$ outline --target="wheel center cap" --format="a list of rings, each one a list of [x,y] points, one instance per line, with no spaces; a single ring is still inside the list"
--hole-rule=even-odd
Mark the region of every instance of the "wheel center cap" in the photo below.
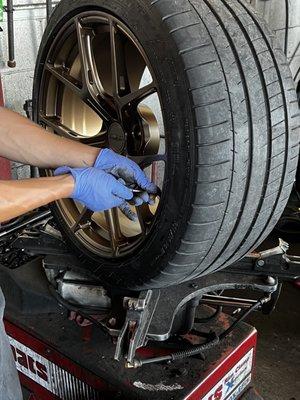
[[[115,151],[116,152],[121,153],[123,150],[125,146],[126,140],[126,135],[122,127],[119,123],[115,122],[109,127],[108,136],[109,147]]]

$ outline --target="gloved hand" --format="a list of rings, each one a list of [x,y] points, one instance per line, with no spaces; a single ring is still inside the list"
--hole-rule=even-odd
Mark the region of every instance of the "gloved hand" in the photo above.
[[[109,149],[102,149],[99,154],[94,165],[95,168],[98,168],[110,173],[119,179],[121,179],[128,185],[132,184],[136,184],[142,189],[144,189],[144,192],[138,195],[134,196],[133,202],[137,207],[145,202],[154,203],[153,199],[149,194],[157,194],[157,188],[155,184],[149,181],[146,175],[136,163],[128,158],[120,155]]]
[[[73,192],[71,198],[80,202],[89,209],[95,212],[102,211],[121,206],[125,207],[127,200],[131,200],[133,197],[132,191],[110,174],[100,169],[92,168],[72,168],[64,166],[55,170],[54,175],[59,175],[71,173],[75,181],[75,187]]]

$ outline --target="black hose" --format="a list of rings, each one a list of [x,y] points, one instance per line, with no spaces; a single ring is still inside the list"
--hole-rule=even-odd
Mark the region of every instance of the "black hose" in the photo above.
[[[193,348],[172,353],[172,354],[165,356],[145,359],[143,360],[139,360],[141,365],[153,363],[157,363],[167,361],[177,361],[186,358],[201,354],[201,353],[210,349],[219,344],[219,339],[216,335],[214,338],[205,343],[201,345],[195,346]]]
[[[171,354],[171,359],[174,361],[197,355],[212,348],[218,344],[219,343],[219,339],[216,335],[214,338],[203,344],[190,349],[184,350]]]
[[[264,301],[269,301],[269,298],[265,298],[263,299],[262,299],[257,302],[242,314],[238,319],[234,321],[230,327],[221,334],[220,333],[219,338],[220,342],[222,340],[230,334],[237,325],[241,323],[244,319],[254,311],[263,306]]]

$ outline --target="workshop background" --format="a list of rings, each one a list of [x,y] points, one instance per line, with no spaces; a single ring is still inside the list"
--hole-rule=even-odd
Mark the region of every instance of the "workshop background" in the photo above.
[[[276,311],[270,316],[253,315],[249,321],[258,329],[259,337],[257,364],[257,388],[266,400],[298,400],[300,391],[300,322],[298,306],[300,293],[299,289],[286,283]],[[6,106],[21,113],[24,113],[23,106],[25,100],[31,98],[35,62],[39,45],[47,20],[47,16],[45,3],[38,0],[15,0],[14,5],[14,33],[16,68],[7,67],[8,53],[8,36],[6,20],[6,13],[0,14],[0,77]],[[300,85],[300,0],[248,0],[268,22],[270,27],[274,30],[282,47],[286,52],[296,85]],[[13,164],[13,177],[23,177],[28,175],[28,166]],[[7,5],[4,0],[3,5]]]
[[[16,67],[12,68],[7,67],[8,53],[8,38],[6,12],[0,18],[0,73],[6,106],[16,111],[24,114],[23,106],[25,100],[31,98],[35,62],[42,35],[46,25],[47,17],[46,4],[38,0],[15,0],[14,5],[14,36]],[[300,39],[300,0],[247,0],[268,22],[270,27],[275,31],[281,46],[286,52],[296,84],[300,85]],[[13,165],[13,177],[26,177],[29,173],[29,168],[25,166]],[[0,0],[0,5],[6,6],[6,0]],[[58,1],[53,1],[53,6],[57,5]]]

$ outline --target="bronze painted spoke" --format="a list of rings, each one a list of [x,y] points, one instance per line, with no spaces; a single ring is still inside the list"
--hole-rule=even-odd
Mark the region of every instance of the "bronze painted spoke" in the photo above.
[[[91,226],[91,219],[94,212],[84,207],[83,209],[78,216],[74,224],[71,228],[72,232],[76,233],[77,232],[80,230],[88,228]]]
[[[147,235],[148,233],[154,218],[154,216],[151,212],[149,204],[148,204],[145,203],[140,206],[136,207],[138,218],[142,232],[143,235]]]
[[[147,232],[145,222],[143,216],[142,210],[142,206],[138,206],[140,207],[134,207],[136,208],[136,212],[138,217],[138,219],[141,229],[143,235],[145,235]]]
[[[107,223],[109,231],[110,238],[111,240],[111,244],[113,255],[116,256],[119,254],[120,241],[122,240],[123,236],[120,228],[120,224],[118,214],[118,210],[116,208],[109,210],[105,211],[105,216]]]
[[[80,140],[81,142],[90,146],[96,147],[99,148],[108,147],[108,137],[107,133],[101,133],[103,134],[92,137],[87,138],[83,138]]]
[[[54,130],[54,132],[60,135],[69,139],[72,139],[77,140],[78,136],[78,134],[62,124],[59,118],[55,116],[48,116],[40,115],[39,117],[39,121]]]
[[[92,45],[94,34],[93,30],[90,28],[83,27],[77,18],[75,22],[77,34],[79,53],[81,62],[82,70],[83,100],[98,114],[105,120],[108,121],[113,117],[114,111],[110,105],[109,100],[106,95],[100,80],[94,56],[94,53]]]
[[[149,83],[151,84],[146,85],[143,87],[120,98],[120,102],[122,106],[123,107],[131,103],[138,104],[152,94],[156,93],[157,91],[156,87],[155,87],[154,83]]]
[[[119,32],[115,23],[111,19],[110,24],[110,33],[111,53],[112,75],[112,80],[113,96],[120,96],[130,92],[130,87],[127,69],[126,65],[125,50],[125,45],[124,36]]]
[[[150,166],[155,162],[162,161],[166,162],[166,154],[157,154],[155,155],[150,155],[132,156],[128,156],[131,160],[135,161],[142,169],[146,168]]]
[[[52,65],[48,63],[46,63],[45,68],[57,79],[76,94],[81,97],[81,90],[80,83],[70,75],[61,67],[55,67]]]

